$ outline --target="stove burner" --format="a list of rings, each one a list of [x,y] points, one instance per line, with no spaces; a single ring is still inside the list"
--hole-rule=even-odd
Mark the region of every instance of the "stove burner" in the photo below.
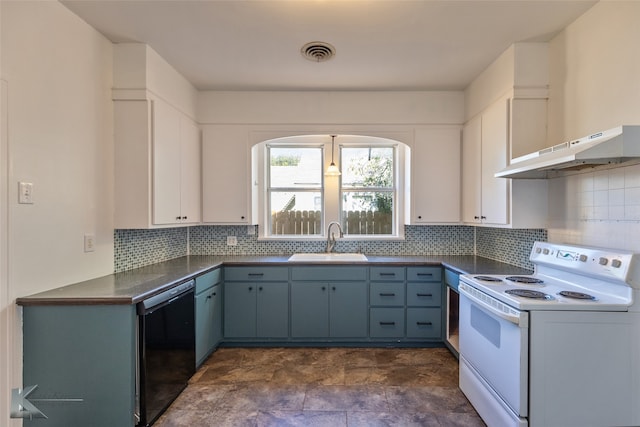
[[[488,276],[474,276],[474,279],[490,282],[502,282],[502,279],[496,277]]]
[[[514,289],[510,290],[506,290],[505,293],[512,295],[526,298],[539,299],[549,300],[553,298],[549,295],[542,292],[537,291],[528,289]]]
[[[543,280],[534,277],[526,276],[510,276],[505,279],[514,282],[526,284],[539,284],[543,283]]]
[[[594,296],[584,293],[572,291],[562,291],[558,293],[558,294],[565,297],[576,299],[590,300],[594,300],[596,299]]]

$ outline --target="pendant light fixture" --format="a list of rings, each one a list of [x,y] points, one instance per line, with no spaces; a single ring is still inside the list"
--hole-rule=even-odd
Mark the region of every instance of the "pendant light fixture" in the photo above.
[[[334,160],[334,142],[336,135],[331,135],[332,140],[331,157],[331,162],[325,173],[325,176],[337,176],[341,175],[339,168],[335,165]]]

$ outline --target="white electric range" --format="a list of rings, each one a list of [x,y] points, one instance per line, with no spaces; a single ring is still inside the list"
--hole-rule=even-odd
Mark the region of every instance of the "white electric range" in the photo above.
[[[462,275],[460,281],[460,387],[489,426],[544,426],[548,427],[591,426],[595,427],[640,425],[640,255],[627,251],[536,242],[532,247],[530,258],[535,267],[534,274],[523,276],[489,275]]]

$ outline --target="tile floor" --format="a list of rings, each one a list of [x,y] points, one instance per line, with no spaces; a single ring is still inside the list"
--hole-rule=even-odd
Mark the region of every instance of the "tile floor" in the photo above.
[[[445,348],[415,349],[304,348],[224,348],[216,351],[195,374],[187,388],[155,424],[159,427],[188,426],[350,426],[485,426],[458,387],[458,362]]]

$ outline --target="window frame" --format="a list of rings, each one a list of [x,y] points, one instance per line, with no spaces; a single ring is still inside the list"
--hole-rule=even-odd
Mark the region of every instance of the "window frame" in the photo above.
[[[268,232],[265,236],[281,238],[301,238],[305,237],[312,238],[324,235],[324,221],[326,216],[325,207],[325,182],[323,168],[325,161],[325,152],[323,144],[294,144],[289,141],[281,143],[273,142],[265,144],[265,163],[264,161],[266,175],[265,190],[265,213],[268,219],[265,224],[265,228]],[[273,234],[271,216],[272,215],[271,198],[274,188],[277,188],[277,192],[285,192],[320,193],[321,203],[320,201],[321,209],[320,234]],[[320,162],[321,170],[320,185],[316,187],[273,187],[271,184],[271,148],[284,148],[311,149],[315,148],[320,150]]]
[[[252,162],[254,166],[254,181],[252,186],[256,189],[252,198],[254,217],[258,219],[258,241],[298,241],[302,242],[323,241],[327,239],[326,225],[334,221],[342,222],[342,200],[341,196],[342,176],[328,176],[324,174],[331,160],[331,134],[301,134],[265,139],[256,143],[252,152]],[[280,234],[271,234],[271,214],[268,188],[270,184],[269,170],[270,158],[267,146],[300,148],[321,147],[323,170],[321,179],[323,184],[319,187],[322,196],[321,234],[308,235]],[[408,211],[409,183],[408,176],[410,169],[409,145],[395,138],[362,134],[343,134],[336,137],[349,140],[335,145],[337,155],[333,158],[342,172],[341,146],[379,146],[394,147],[394,201],[392,234],[346,234],[343,240],[352,241],[401,241],[405,240],[404,229],[409,220],[406,216]],[[374,188],[365,188],[370,191]]]
[[[345,211],[343,204],[344,193],[374,193],[378,192],[383,193],[391,193],[393,202],[392,211],[391,234],[348,234],[345,229],[345,237],[350,238],[367,238],[377,240],[381,238],[397,237],[399,225],[398,223],[399,213],[398,203],[399,183],[400,177],[398,163],[398,142],[391,142],[387,143],[347,143],[339,145],[340,168],[342,172],[344,164],[342,155],[345,148],[392,148],[392,187],[368,187],[364,186],[360,187],[345,187],[341,176],[339,184],[338,195],[340,202],[340,206],[338,216],[341,225],[345,225],[347,218],[342,218]]]

